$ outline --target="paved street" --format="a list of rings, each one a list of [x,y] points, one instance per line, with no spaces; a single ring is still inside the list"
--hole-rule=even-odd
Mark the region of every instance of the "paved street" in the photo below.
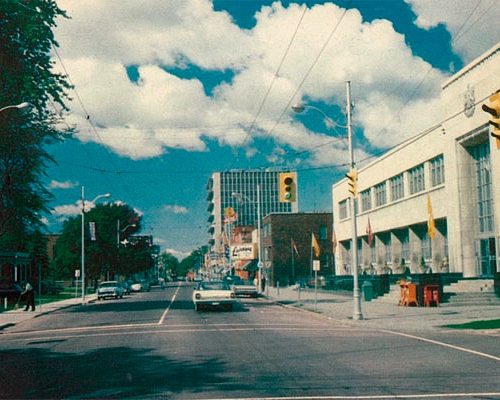
[[[499,369],[500,356],[498,335],[446,330],[427,330],[423,332],[398,332],[345,321],[279,304],[267,299],[242,299],[233,312],[211,311],[195,313],[191,301],[192,286],[181,282],[166,289],[136,294],[121,300],[110,300],[65,308],[29,319],[0,331],[0,357],[2,364],[0,375],[0,398],[262,398],[277,397],[300,398],[324,397],[333,398],[415,398],[420,395],[429,398],[500,398]]]

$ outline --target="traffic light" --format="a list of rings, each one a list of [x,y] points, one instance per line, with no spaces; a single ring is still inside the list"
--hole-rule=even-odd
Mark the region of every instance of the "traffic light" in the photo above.
[[[489,104],[482,104],[482,110],[488,113],[493,117],[489,120],[489,124],[492,128],[491,134],[496,140],[497,149],[500,149],[500,90],[496,90],[498,91],[489,97]]]
[[[296,202],[297,196],[297,177],[295,172],[288,172],[284,173],[279,173],[279,202]]]
[[[353,168],[345,175],[348,179],[348,190],[353,198],[357,197],[358,185],[358,174],[357,169]]]

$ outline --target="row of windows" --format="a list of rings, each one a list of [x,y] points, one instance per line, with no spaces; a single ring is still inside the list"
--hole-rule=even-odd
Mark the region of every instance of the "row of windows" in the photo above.
[[[385,181],[376,185],[372,188],[368,188],[360,193],[361,207],[361,211],[367,211],[373,208],[372,201],[372,194],[374,194],[375,207],[380,207],[388,203],[387,188],[387,182]],[[423,163],[414,167],[407,171],[409,196],[425,190],[425,164]],[[443,154],[429,161],[430,179],[430,183],[432,187],[439,185],[444,183],[444,161]],[[389,178],[390,201],[393,202],[403,198],[405,196],[404,173]],[[344,219],[348,217],[347,206],[347,200],[343,200],[339,205],[339,215],[340,219]]]

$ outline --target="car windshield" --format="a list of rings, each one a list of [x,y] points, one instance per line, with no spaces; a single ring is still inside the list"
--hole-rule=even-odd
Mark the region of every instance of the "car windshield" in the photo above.
[[[202,282],[200,285],[200,289],[205,290],[229,290],[229,288],[226,282]]]
[[[117,282],[104,282],[100,284],[99,287],[103,288],[104,287],[113,287],[117,286]]]

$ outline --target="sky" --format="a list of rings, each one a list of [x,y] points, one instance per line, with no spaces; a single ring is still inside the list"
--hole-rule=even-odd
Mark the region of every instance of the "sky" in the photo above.
[[[103,193],[112,193],[106,201],[126,203],[144,216],[141,234],[151,234],[161,249],[181,258],[208,242],[207,181],[213,172],[232,169],[267,168],[290,168],[298,171],[300,212],[332,211],[331,185],[346,173],[349,156],[345,137],[346,81],[351,81],[355,159],[362,164],[442,119],[439,103],[441,82],[500,41],[498,0],[343,0],[325,1],[209,0],[56,0],[59,7],[67,12],[69,19],[60,19],[54,33],[59,46],[53,54],[54,70],[67,74],[73,86],[62,126],[75,128],[75,136],[47,149],[57,162],[49,166],[45,183],[54,196],[51,214],[46,220],[48,232],[58,233],[65,219],[78,214],[82,185],[87,202]],[[293,113],[291,106],[297,104],[309,105],[302,114]]]

